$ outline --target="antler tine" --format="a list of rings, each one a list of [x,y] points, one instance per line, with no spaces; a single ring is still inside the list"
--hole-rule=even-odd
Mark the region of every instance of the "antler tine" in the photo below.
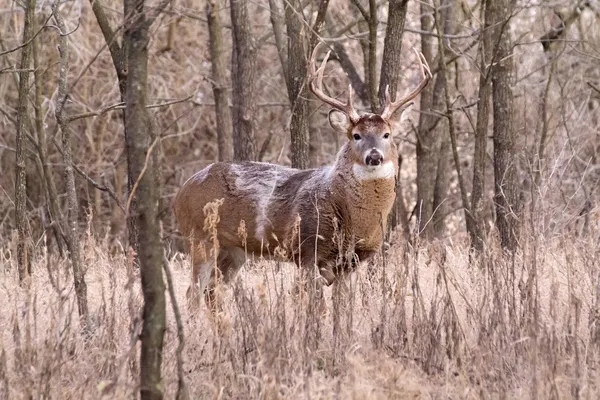
[[[354,107],[352,99],[353,95],[353,90],[351,85],[349,85],[348,95],[348,99],[346,103],[344,103],[327,95],[323,91],[323,86],[322,84],[325,67],[328,59],[332,51],[328,51],[319,68],[316,68],[316,58],[319,49],[323,42],[320,42],[314,49],[311,57],[310,68],[311,73],[309,78],[311,91],[323,102],[346,114],[351,122],[354,123],[358,122],[360,117]],[[316,87],[315,84],[315,78],[316,80]]]
[[[386,100],[386,105],[381,117],[386,120],[390,118],[398,109],[406,107],[412,99],[414,99],[426,86],[432,78],[432,74],[429,66],[423,54],[419,52],[413,47],[419,61],[419,67],[422,78],[422,80],[415,90],[414,90],[405,97],[392,103],[388,85],[386,88],[386,92],[385,96]]]

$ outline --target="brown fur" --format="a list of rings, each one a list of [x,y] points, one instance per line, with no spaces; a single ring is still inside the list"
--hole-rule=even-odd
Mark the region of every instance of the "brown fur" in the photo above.
[[[382,234],[395,197],[397,162],[397,151],[391,138],[383,140],[383,134],[390,131],[390,126],[377,115],[368,114],[348,131],[349,140],[341,149],[333,166],[307,170],[298,170],[271,164],[251,162],[237,163],[216,163],[207,167],[188,180],[179,191],[174,202],[174,210],[182,234],[192,239],[193,281],[188,294],[193,296],[197,282],[208,277],[207,268],[211,267],[215,256],[211,251],[212,242],[204,228],[204,205],[218,199],[224,199],[219,209],[220,220],[216,228],[219,246],[217,264],[221,279],[226,282],[234,278],[244,259],[234,256],[242,251],[248,255],[283,258],[306,268],[317,266],[327,284],[332,284],[340,272],[370,257],[378,251],[382,242]],[[384,161],[393,163],[393,173],[381,178],[362,180],[353,172],[353,167],[367,168],[364,164],[364,154],[374,148],[385,154]],[[210,272],[210,281],[201,282],[201,287],[207,287],[207,301],[213,301],[212,295],[214,272]],[[242,221],[245,226],[245,238],[238,230]],[[361,141],[352,140],[353,133],[360,133]]]

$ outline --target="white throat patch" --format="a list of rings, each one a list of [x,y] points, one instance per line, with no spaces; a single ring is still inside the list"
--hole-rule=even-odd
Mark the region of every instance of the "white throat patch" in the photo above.
[[[388,161],[383,164],[378,166],[368,166],[356,163],[354,163],[352,169],[354,175],[358,181],[363,181],[379,179],[387,179],[395,177],[396,173],[393,162],[392,161]]]

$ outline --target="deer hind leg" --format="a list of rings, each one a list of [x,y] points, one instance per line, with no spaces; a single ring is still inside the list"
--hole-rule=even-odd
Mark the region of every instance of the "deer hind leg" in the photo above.
[[[217,311],[221,308],[217,294],[217,286],[221,283],[226,284],[231,282],[235,277],[245,262],[246,260],[244,249],[237,247],[226,247],[220,249],[217,259],[217,268],[214,268],[213,264],[211,264],[210,276],[206,283],[204,293],[206,302],[209,308],[213,313]]]
[[[309,308],[322,316],[327,313],[327,304],[325,300],[323,291],[325,286],[331,286],[333,277],[326,271],[330,271],[329,267],[321,262],[317,272],[312,261],[303,260],[302,265],[299,265],[300,269],[300,275],[296,281],[292,290],[293,297],[301,297],[307,296],[309,304]]]
[[[214,255],[211,256],[210,251],[208,251],[203,243],[194,243],[191,250],[192,262],[192,276],[191,283],[186,293],[188,304],[191,307],[197,308],[199,306],[200,296],[207,284],[212,271],[214,268]]]

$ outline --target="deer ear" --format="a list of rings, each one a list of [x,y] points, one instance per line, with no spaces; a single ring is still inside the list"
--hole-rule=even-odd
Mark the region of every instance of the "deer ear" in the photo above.
[[[328,118],[329,122],[333,129],[339,132],[347,132],[349,127],[350,123],[349,119],[346,114],[336,109],[331,109],[328,114]]]

